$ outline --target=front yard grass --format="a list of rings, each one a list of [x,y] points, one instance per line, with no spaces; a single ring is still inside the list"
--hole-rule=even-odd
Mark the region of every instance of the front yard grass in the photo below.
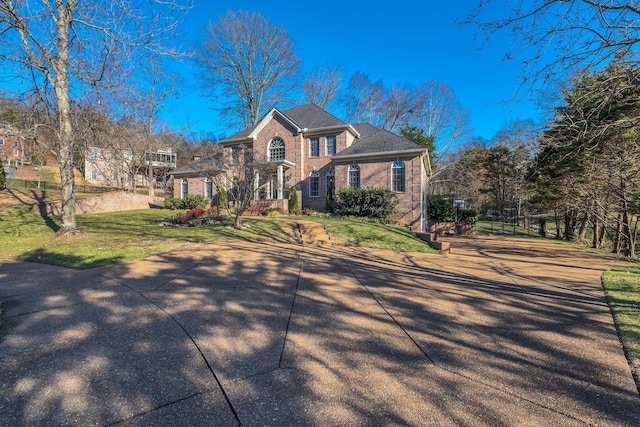
[[[640,265],[620,268],[605,272],[603,276],[603,283],[608,303],[612,311],[618,332],[637,384],[640,389]]]
[[[176,211],[157,209],[76,216],[78,225],[86,234],[70,238],[54,238],[55,232],[59,227],[59,220],[50,218],[45,219],[31,211],[30,207],[23,206],[4,210],[0,214],[0,259],[14,259],[44,263],[79,269],[88,269],[115,263],[138,259],[167,252],[186,245],[212,243],[222,240],[235,239],[254,242],[264,241],[295,242],[297,225],[286,218],[271,220],[245,218],[242,223],[249,227],[242,230],[233,229],[231,221],[203,227],[162,227],[158,224],[165,218],[176,215]],[[400,227],[327,219],[328,231],[333,241],[339,244],[410,251],[429,251],[426,244],[417,240],[413,235]],[[305,217],[308,221],[317,219]]]
[[[318,222],[323,225],[330,236],[333,243],[342,246],[352,246],[394,250],[398,251],[430,253],[438,253],[438,251],[431,249],[429,245],[415,237],[413,233],[399,226],[347,220],[337,218],[305,216],[296,218]]]

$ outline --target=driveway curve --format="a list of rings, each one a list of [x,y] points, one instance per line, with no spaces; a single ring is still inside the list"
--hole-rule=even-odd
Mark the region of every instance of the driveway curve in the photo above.
[[[601,273],[617,264],[587,253],[536,239],[496,238],[457,238],[449,256],[301,245],[230,242],[199,246],[134,262],[81,271],[29,263],[0,261],[0,301],[4,313],[0,331],[0,425],[95,425],[99,426],[200,425],[533,425],[637,425],[640,415],[640,399],[613,324],[600,281]]]

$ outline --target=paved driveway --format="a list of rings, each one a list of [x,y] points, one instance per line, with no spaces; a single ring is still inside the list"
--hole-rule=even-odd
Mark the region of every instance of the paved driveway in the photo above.
[[[83,272],[29,263],[0,262],[0,299],[4,312],[0,333],[0,425],[274,425],[520,425],[639,425],[640,400],[617,336],[600,284],[601,272],[613,265],[589,254],[542,242],[499,238],[456,239],[451,255],[427,255],[276,244],[226,243],[197,247],[143,260]]]

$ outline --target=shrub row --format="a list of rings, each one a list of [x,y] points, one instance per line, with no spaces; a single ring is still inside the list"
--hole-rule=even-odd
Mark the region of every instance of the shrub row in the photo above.
[[[480,214],[478,210],[471,208],[460,209],[457,213],[451,201],[445,197],[434,195],[428,197],[428,216],[430,220],[440,222],[451,222],[455,221],[457,215],[457,224],[475,224],[479,219]]]
[[[182,210],[187,209],[206,208],[210,206],[211,200],[203,195],[188,194],[183,198],[171,198],[165,199],[164,208],[169,209],[175,210],[177,209]]]
[[[386,222],[390,221],[392,216],[399,201],[397,195],[390,190],[386,189],[374,188],[366,189],[362,188],[356,189],[349,188],[339,190],[336,195],[334,210],[335,214],[341,216],[365,217]]]

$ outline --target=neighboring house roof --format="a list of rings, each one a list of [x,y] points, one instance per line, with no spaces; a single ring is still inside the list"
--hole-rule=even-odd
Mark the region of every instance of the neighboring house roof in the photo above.
[[[176,177],[191,177],[206,176],[226,172],[226,168],[218,159],[209,157],[196,160],[169,173],[169,175],[172,175]]]
[[[380,157],[393,155],[414,154],[418,155],[426,153],[426,149],[419,146],[387,130],[381,129],[367,123],[357,124],[353,126],[358,132],[360,136],[351,146],[330,157],[335,160],[346,160],[354,158],[375,157]]]

